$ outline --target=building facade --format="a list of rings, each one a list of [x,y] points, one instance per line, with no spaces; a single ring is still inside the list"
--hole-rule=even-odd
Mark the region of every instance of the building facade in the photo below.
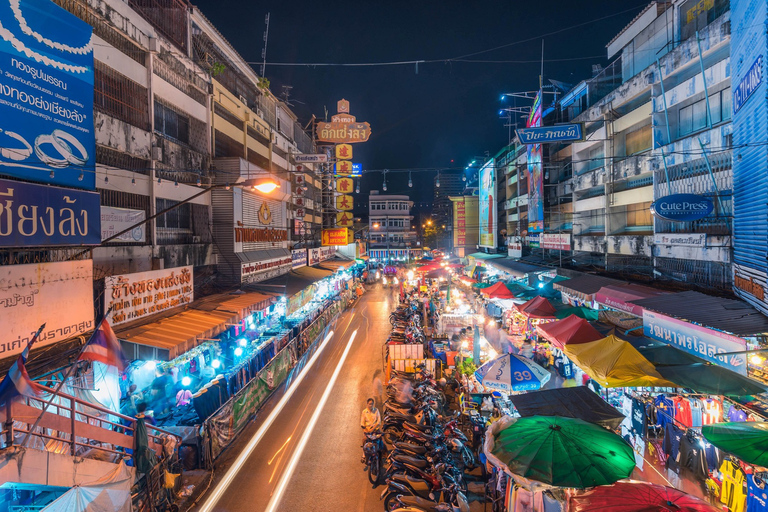
[[[420,254],[421,250],[417,248],[417,236],[415,228],[412,224],[414,218],[410,213],[413,203],[407,195],[382,195],[376,190],[372,190],[369,197],[369,243],[368,254],[373,259],[384,262],[410,260],[416,253]]]

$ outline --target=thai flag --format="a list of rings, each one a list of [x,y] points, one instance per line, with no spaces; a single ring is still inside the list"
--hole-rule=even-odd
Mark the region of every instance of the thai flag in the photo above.
[[[4,405],[22,396],[33,397],[39,397],[42,393],[43,389],[40,385],[31,380],[26,369],[25,364],[30,350],[38,335],[35,335],[8,371],[6,375],[0,383],[0,405]]]
[[[127,365],[121,346],[114,332],[105,319],[93,334],[78,359],[83,360],[98,361],[107,365],[114,366],[123,371]]]

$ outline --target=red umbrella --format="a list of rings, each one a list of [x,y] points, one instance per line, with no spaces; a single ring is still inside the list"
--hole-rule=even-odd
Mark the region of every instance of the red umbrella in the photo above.
[[[644,482],[630,481],[620,482],[607,486],[599,486],[586,493],[569,498],[569,511],[575,512],[716,512],[720,510],[701,499],[673,488]]]

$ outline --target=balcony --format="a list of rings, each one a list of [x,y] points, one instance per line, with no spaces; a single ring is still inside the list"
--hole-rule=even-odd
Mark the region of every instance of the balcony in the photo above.
[[[607,173],[605,167],[599,167],[574,176],[572,179],[572,187],[575,192],[586,190],[595,187],[600,186],[605,184],[607,180]]]

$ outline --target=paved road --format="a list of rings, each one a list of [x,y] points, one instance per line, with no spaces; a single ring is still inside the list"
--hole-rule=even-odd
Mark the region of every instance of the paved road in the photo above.
[[[244,432],[236,444],[230,448],[217,468],[216,476],[207,495],[201,500],[197,510],[238,512],[281,511],[322,512],[383,511],[379,497],[383,487],[373,489],[360,461],[362,436],[359,421],[366,397],[375,393],[374,379],[382,373],[382,345],[389,332],[389,313],[396,303],[395,293],[376,284],[365,294],[354,308],[342,314],[334,328],[334,334],[281,410],[226,486],[220,484],[228,479],[226,472],[235,464],[238,455],[260,429],[286,392],[282,391],[271,398],[265,408]],[[309,436],[304,436],[335,373],[337,377]],[[217,494],[220,498],[214,503],[208,498]],[[342,367],[338,365],[347,353]],[[296,451],[303,444],[303,452]]]

